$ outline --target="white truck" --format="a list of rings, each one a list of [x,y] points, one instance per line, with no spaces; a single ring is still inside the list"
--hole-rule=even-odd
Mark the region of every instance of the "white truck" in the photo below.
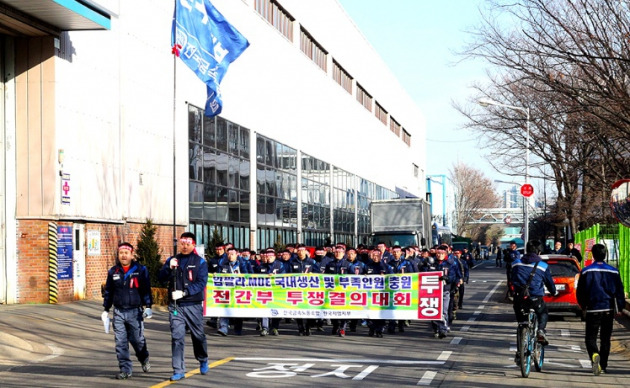
[[[409,198],[407,199],[379,200],[372,201],[370,205],[372,244],[375,246],[380,243],[384,243],[389,247],[396,245],[403,247],[414,245],[418,246],[422,248],[431,243],[431,223],[430,204],[423,199],[419,198]]]

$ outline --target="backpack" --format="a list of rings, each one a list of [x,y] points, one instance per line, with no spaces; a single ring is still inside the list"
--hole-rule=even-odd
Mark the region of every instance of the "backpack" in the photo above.
[[[517,303],[526,311],[528,311],[532,304],[531,297],[529,290],[529,288],[539,262],[536,262],[533,269],[530,274],[527,282],[525,285],[515,289],[514,301],[515,305]]]

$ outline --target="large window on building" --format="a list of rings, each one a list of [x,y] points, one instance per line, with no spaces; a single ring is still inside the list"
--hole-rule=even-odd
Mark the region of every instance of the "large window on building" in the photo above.
[[[283,35],[291,41],[293,41],[293,23],[295,19],[283,8],[280,5],[277,1],[271,0],[255,0],[255,10],[279,31]]]
[[[203,115],[203,109],[189,105],[189,216],[191,224],[201,232],[200,241],[205,242],[211,236],[212,228],[217,227],[223,232],[223,228],[227,228],[223,237],[225,241],[231,241],[240,248],[249,246],[249,201],[250,160],[249,139],[250,133],[248,129],[219,117],[209,118]]]
[[[306,154],[302,154],[302,180],[301,184],[302,196],[302,230],[305,243],[314,246],[324,244],[328,233],[330,232],[331,190],[330,177],[330,165],[327,163]]]
[[[256,178],[257,196],[257,224],[261,227],[265,227],[270,231],[276,229],[289,229],[294,230],[290,235],[283,237],[282,244],[296,243],[297,221],[297,153],[295,149],[273,140],[257,134],[256,140],[257,174]],[[271,238],[275,243],[277,236],[273,235],[271,237],[261,236],[266,242]],[[283,238],[290,238],[289,240]]]
[[[355,198],[356,192],[355,175],[336,167],[333,167],[333,181],[334,185],[333,190],[334,225],[335,241],[354,245],[355,206]]]

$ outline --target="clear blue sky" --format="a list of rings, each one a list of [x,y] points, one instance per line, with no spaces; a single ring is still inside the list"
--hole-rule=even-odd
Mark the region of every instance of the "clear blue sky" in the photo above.
[[[478,23],[480,17],[478,6],[484,0],[456,0],[440,1],[418,0],[338,0],[371,44],[385,61],[423,113],[427,127],[427,174],[446,174],[456,161],[460,160],[468,165],[481,170],[491,179],[513,180],[496,172],[481,155],[491,151],[479,148],[473,134],[465,130],[459,130],[465,119],[450,105],[452,100],[464,103],[468,97],[474,95],[470,86],[473,81],[485,81],[484,63],[461,60],[454,52],[461,51],[467,38],[465,30]]]

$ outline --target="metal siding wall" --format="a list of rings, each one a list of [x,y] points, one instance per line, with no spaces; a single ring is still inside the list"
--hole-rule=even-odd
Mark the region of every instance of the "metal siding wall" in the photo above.
[[[50,216],[54,211],[54,200],[56,181],[54,166],[55,159],[54,138],[55,134],[54,117],[55,106],[54,95],[54,57],[52,37],[20,39],[16,41],[16,123],[17,137],[16,141],[17,157],[17,216]]]

